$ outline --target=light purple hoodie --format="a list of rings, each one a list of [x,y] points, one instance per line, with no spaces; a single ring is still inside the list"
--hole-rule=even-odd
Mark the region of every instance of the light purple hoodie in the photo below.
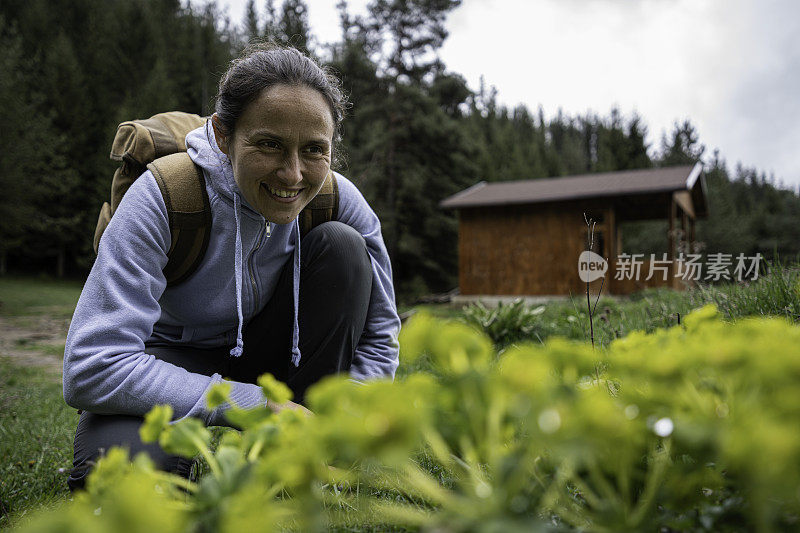
[[[268,222],[245,201],[233,179],[230,160],[218,150],[210,124],[190,132],[186,139],[189,155],[204,171],[212,215],[211,239],[201,265],[187,281],[167,289],[163,272],[171,239],[166,208],[156,181],[149,171],[137,179],[123,198],[99,244],[98,254],[75,310],[66,343],[63,378],[64,398],[70,406],[101,414],[143,415],[157,404],[172,404],[177,419],[189,416],[202,418],[208,425],[224,425],[224,408],[209,410],[204,399],[209,386],[221,381],[221,375],[203,376],[155,358],[145,352],[145,341],[156,340],[201,348],[235,345],[231,357],[241,353],[241,328],[266,305],[274,293],[280,272],[288,260],[293,262],[294,309],[285,310],[294,314],[293,361],[297,365],[302,355],[298,350],[299,228],[297,221],[282,225]],[[400,325],[395,304],[390,261],[382,239],[379,220],[355,186],[338,173],[339,197],[338,220],[356,229],[364,237],[372,263],[373,283],[365,329],[355,351],[350,375],[357,380],[393,376],[398,364],[397,336]],[[266,400],[260,386],[232,381],[231,399],[244,408],[263,405]]]

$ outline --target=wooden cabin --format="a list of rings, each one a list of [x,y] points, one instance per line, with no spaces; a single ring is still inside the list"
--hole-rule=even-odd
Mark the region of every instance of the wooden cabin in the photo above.
[[[496,183],[481,182],[442,201],[440,207],[459,211],[459,291],[462,296],[552,296],[584,293],[586,285],[578,275],[578,258],[587,247],[587,226],[583,214],[595,221],[593,250],[609,261],[603,288],[603,294],[628,294],[647,287],[668,286],[681,290],[687,283],[676,275],[678,250],[694,250],[695,219],[708,217],[702,164],[693,166],[670,167]],[[636,279],[616,279],[618,254],[623,253],[620,223],[655,219],[668,220],[668,256],[655,257],[662,272],[645,281],[650,269],[650,256],[640,258],[642,274]],[[600,280],[592,282],[592,292],[597,292]],[[625,250],[628,255],[639,251]]]

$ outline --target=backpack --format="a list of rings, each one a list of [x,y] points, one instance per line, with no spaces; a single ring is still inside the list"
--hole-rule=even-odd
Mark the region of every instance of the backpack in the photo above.
[[[102,205],[94,237],[94,249],[96,254],[100,239],[125,193],[134,181],[146,170],[150,170],[156,179],[168,213],[171,240],[167,264],[163,270],[169,286],[174,286],[188,279],[196,270],[206,252],[211,232],[211,210],[202,170],[194,164],[186,152],[185,137],[191,131],[205,124],[207,118],[183,112],[168,112],[155,115],[149,119],[128,121],[119,124],[112,144],[110,159],[121,163],[114,173],[111,190],[111,201]],[[338,184],[330,171],[321,190],[298,216],[302,236],[318,225],[336,219],[339,201]]]

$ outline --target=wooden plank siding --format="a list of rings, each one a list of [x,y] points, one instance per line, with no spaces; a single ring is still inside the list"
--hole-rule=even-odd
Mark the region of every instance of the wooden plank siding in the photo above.
[[[577,263],[579,254],[585,249],[585,224],[583,220],[583,209],[577,208],[566,209],[562,206],[535,205],[498,208],[460,209],[459,256],[459,283],[461,294],[468,295],[490,294],[501,295],[555,295],[582,292],[585,287],[578,276]]]
[[[461,295],[535,296],[564,295],[583,295],[586,287],[578,275],[578,257],[586,247],[587,228],[584,219],[584,212],[598,221],[595,228],[596,242],[595,251],[610,261],[603,289],[605,294],[627,294],[650,287],[672,286],[678,288],[682,285],[679,280],[663,279],[659,271],[651,280],[645,280],[650,271],[650,260],[641,260],[641,277],[637,280],[615,280],[616,258],[620,251],[621,237],[618,231],[616,209],[608,204],[575,202],[565,203],[459,209],[459,286]],[[590,285],[590,292],[595,293],[601,288],[599,280]],[[602,238],[603,250],[596,248]]]

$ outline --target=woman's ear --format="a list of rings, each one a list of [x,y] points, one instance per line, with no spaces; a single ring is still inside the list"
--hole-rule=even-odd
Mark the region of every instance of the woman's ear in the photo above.
[[[228,138],[224,131],[223,127],[219,120],[218,116],[215,112],[211,118],[213,128],[217,144],[219,148],[224,154],[229,155],[228,144]]]

